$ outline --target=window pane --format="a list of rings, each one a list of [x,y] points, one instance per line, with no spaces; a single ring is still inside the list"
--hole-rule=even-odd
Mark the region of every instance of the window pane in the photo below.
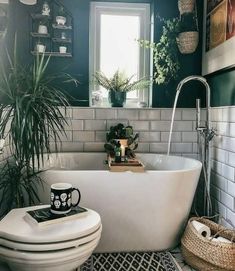
[[[101,31],[100,50],[100,70],[110,77],[118,70],[123,71],[129,76],[135,75],[134,79],[138,78],[139,72],[139,45],[137,41],[140,37],[140,20],[139,16],[134,16],[106,14],[101,14],[101,23],[100,27]],[[133,92],[128,93],[128,98],[137,98],[137,94],[134,90]]]

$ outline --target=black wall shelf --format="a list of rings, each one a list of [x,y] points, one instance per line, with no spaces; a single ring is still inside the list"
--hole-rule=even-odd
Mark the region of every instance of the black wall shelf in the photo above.
[[[72,57],[72,54],[71,53],[67,53],[53,52],[49,52],[39,53],[36,51],[31,51],[31,54],[35,56],[39,54],[40,55],[48,56],[53,57]]]
[[[48,1],[50,10],[49,15],[43,14],[43,5],[47,2],[43,0],[39,0],[35,8],[34,13],[31,13],[29,17],[30,17],[31,30],[30,35],[30,42],[31,54],[36,55],[38,54],[37,49],[37,44],[45,45],[45,56],[62,57],[72,57],[73,53],[73,18],[70,12],[58,1],[54,0]],[[66,18],[66,22],[63,24],[58,20],[58,16]],[[39,26],[44,26],[42,32],[46,33],[40,33]],[[60,53],[60,47],[63,47],[61,51],[66,49],[66,53]],[[61,10],[63,11],[63,15],[61,15]]]

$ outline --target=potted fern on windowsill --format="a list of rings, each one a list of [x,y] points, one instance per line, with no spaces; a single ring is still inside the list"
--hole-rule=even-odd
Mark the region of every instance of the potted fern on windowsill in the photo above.
[[[108,78],[103,72],[99,71],[97,71],[94,75],[96,85],[97,84],[103,87],[108,91],[108,96],[110,104],[111,102],[112,107],[123,107],[126,101],[126,93],[135,90],[143,90],[149,87],[150,83],[150,81],[143,78],[134,81],[134,75],[133,75],[129,77],[123,72],[119,72],[121,71],[117,70],[112,77]]]

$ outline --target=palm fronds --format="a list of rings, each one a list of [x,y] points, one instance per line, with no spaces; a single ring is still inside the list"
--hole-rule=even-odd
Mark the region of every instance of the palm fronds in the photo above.
[[[39,174],[41,165],[44,161],[44,152],[50,153],[52,143],[57,152],[59,142],[62,134],[66,135],[65,130],[65,125],[67,125],[66,110],[68,103],[67,96],[58,88],[53,83],[60,75],[56,77],[47,75],[47,69],[50,58],[44,60],[44,55],[36,57],[32,66],[24,67],[18,64],[17,58],[15,49],[13,60],[7,52],[8,64],[4,66],[0,66],[0,138],[3,138],[8,132],[12,156],[12,160],[1,164],[0,173],[0,205],[1,209],[5,206],[7,211],[14,207],[21,207],[39,202],[37,191],[38,185],[43,183]],[[63,74],[62,78],[69,82],[73,81],[77,84],[77,81],[67,74]]]
[[[15,160],[17,159],[14,158],[7,160],[3,166],[0,171],[0,186],[1,196],[0,200],[1,216],[5,214],[10,210],[15,207],[23,207],[29,205],[36,204],[40,202],[37,192],[38,187],[42,186],[43,182],[38,174],[39,172],[35,173],[33,169],[27,164],[23,161]]]
[[[65,134],[64,126],[68,123],[65,115],[61,112],[60,107],[64,108],[66,113],[66,106],[69,104],[66,95],[51,84],[55,77],[46,75],[46,71],[49,61],[49,57],[46,61],[43,56],[38,55],[35,60],[34,64],[30,67],[26,68],[19,66],[16,61],[9,58],[10,72],[7,74],[3,66],[1,68],[0,91],[5,100],[5,104],[0,104],[0,134],[2,137],[10,120],[10,141],[16,156],[20,160],[29,162],[31,159],[33,168],[37,167],[35,162],[36,160],[38,169],[41,161],[43,163],[43,153],[46,152],[50,153],[51,142],[55,143],[56,150],[60,141],[61,134]],[[72,80],[71,76],[64,75],[68,81]]]

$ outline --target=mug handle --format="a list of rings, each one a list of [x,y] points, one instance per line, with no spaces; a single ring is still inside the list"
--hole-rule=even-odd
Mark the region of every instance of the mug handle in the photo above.
[[[72,192],[75,191],[77,191],[78,195],[78,199],[76,203],[74,205],[72,202],[71,206],[72,204],[72,207],[76,207],[79,203],[81,199],[81,194],[79,190],[80,189],[74,188],[72,188]]]

